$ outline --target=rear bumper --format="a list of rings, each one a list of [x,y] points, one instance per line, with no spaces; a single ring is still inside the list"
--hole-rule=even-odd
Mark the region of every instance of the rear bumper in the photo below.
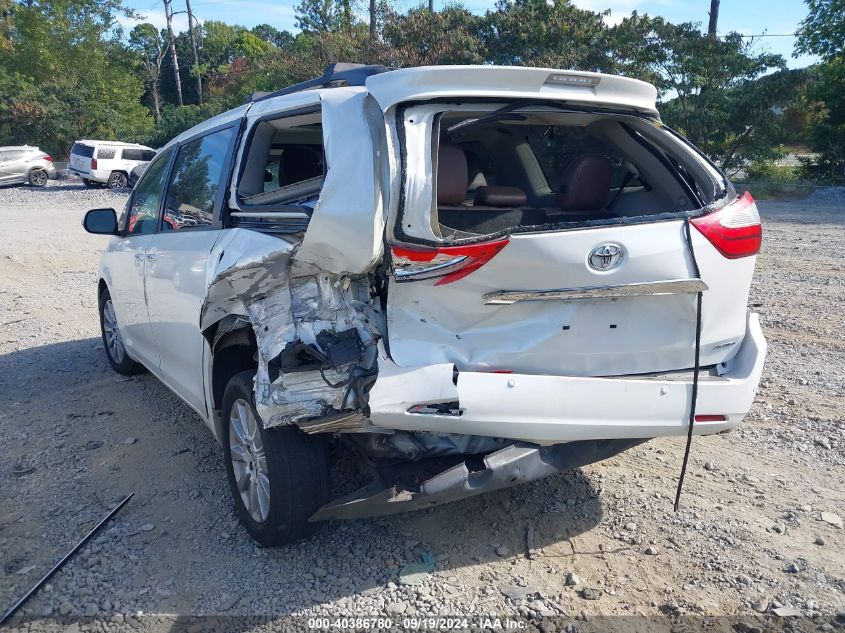
[[[108,179],[111,172],[104,170],[97,170],[85,171],[72,167],[68,167],[68,170],[72,173],[84,179],[106,183]]]
[[[379,426],[394,429],[475,435],[523,440],[543,444],[588,440],[650,438],[664,436],[685,435],[687,431],[692,388],[691,372],[653,376],[598,378],[459,372],[455,385],[451,363],[406,369],[396,366],[384,352],[379,355],[379,377],[370,394],[371,421]],[[695,422],[694,433],[702,435],[728,431],[736,427],[751,407],[760,379],[766,352],[766,343],[756,314],[749,313],[745,337],[740,348],[719,377],[703,372],[700,378],[696,415],[725,416],[724,420]],[[421,414],[408,412],[413,405],[457,401],[461,415]]]

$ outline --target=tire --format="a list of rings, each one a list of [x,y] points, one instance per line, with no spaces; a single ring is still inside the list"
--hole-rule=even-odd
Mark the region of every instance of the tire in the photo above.
[[[122,172],[115,171],[110,174],[108,182],[108,187],[114,190],[126,188],[128,185],[128,178],[126,174]]]
[[[224,421],[222,443],[229,484],[238,517],[252,538],[264,547],[278,546],[300,540],[315,534],[321,525],[307,520],[330,499],[330,475],[327,445],[322,438],[307,435],[293,425],[265,430],[255,409],[253,391],[254,370],[247,370],[232,376],[225,390],[223,400]],[[247,504],[244,497],[254,499],[257,503]]]
[[[30,186],[43,187],[47,184],[49,177],[46,171],[42,169],[34,169],[29,172],[28,177],[28,182]]]
[[[129,357],[122,340],[116,317],[108,290],[103,290],[99,300],[99,311],[101,330],[101,335],[106,356],[113,369],[119,374],[127,376],[138,373],[143,370],[143,366]]]

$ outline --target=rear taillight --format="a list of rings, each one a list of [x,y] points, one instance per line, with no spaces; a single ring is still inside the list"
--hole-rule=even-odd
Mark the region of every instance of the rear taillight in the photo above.
[[[91,164],[90,169],[93,170],[97,169],[97,160],[96,158],[92,158],[91,160]]]
[[[426,249],[413,249],[395,246],[391,249],[397,283],[423,279],[440,278],[435,285],[445,285],[465,277],[492,259],[508,243],[508,239],[477,244]]]
[[[49,162],[53,162],[53,158],[49,155],[45,154],[42,158],[47,161]]]
[[[757,254],[761,248],[762,236],[762,227],[758,211],[753,199],[747,191],[744,195],[718,210],[703,216],[689,220],[691,224],[712,243],[715,248],[726,258],[735,259]]]

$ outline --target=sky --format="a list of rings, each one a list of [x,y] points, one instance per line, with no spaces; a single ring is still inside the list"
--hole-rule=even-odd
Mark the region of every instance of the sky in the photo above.
[[[791,68],[804,67],[817,61],[816,57],[804,55],[793,59],[792,54],[795,39],[792,35],[807,12],[806,6],[802,0],[721,0],[719,16],[719,33],[736,31],[746,35],[767,35],[755,39],[756,50],[782,54]],[[277,28],[296,32],[294,8],[299,0],[191,0],[192,9],[199,20],[217,20],[249,27],[266,22]],[[710,0],[573,0],[576,6],[595,11],[612,11],[605,21],[612,24],[619,21],[632,11],[663,17],[672,22],[700,22],[706,29]],[[161,0],[127,0],[128,5],[158,27],[165,25]],[[495,0],[464,0],[463,4],[474,13],[482,14],[495,6]],[[393,0],[395,6],[407,9],[419,5],[419,0]],[[187,29],[186,15],[182,14],[174,18],[176,30]],[[174,0],[173,5],[176,11],[184,8],[182,0]],[[434,0],[436,9],[449,0]],[[132,26],[127,20],[123,26]]]

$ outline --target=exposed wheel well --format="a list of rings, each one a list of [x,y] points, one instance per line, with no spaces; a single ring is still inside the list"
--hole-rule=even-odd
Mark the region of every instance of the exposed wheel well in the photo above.
[[[98,285],[98,300],[102,296],[104,292],[108,290],[108,287],[104,279],[100,278]]]
[[[214,342],[212,366],[212,386],[213,408],[219,410],[222,406],[223,398],[226,386],[233,376],[245,370],[257,369],[257,346],[254,334],[250,327],[241,327],[235,330],[228,332]]]

